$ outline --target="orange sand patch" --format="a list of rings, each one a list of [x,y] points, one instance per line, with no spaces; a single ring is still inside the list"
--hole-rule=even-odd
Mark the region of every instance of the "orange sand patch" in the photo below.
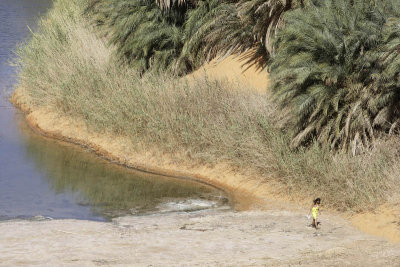
[[[358,214],[354,215],[350,220],[352,224],[361,230],[372,235],[384,237],[389,240],[396,243],[400,242],[400,208],[393,208],[383,205],[377,211]]]
[[[253,66],[249,67],[247,66],[243,66],[243,62],[240,58],[242,56],[236,56],[232,55],[222,59],[216,59],[205,65],[193,73],[188,75],[187,78],[199,78],[205,75],[211,79],[223,80],[227,80],[231,82],[243,84],[248,85],[248,89],[263,93],[267,90],[270,81],[268,72],[264,69],[265,70],[260,70]]]

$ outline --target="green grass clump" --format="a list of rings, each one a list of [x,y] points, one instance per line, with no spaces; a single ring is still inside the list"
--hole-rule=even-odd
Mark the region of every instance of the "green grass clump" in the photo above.
[[[155,148],[184,164],[198,164],[212,166],[218,163],[228,164],[235,171],[250,177],[257,177],[261,181],[278,181],[290,193],[298,193],[309,198],[320,195],[327,205],[342,210],[357,210],[380,203],[386,199],[386,194],[393,184],[399,166],[395,159],[398,152],[395,140],[382,142],[369,152],[353,157],[347,154],[332,155],[329,150],[314,144],[308,149],[291,150],[290,145],[292,131],[283,131],[275,126],[276,109],[267,96],[255,93],[240,85],[211,81],[206,78],[190,81],[165,75],[149,73],[143,76],[134,69],[113,59],[113,48],[106,45],[107,40],[99,39],[83,16],[82,0],[58,0],[46,16],[42,18],[39,29],[28,42],[18,49],[18,64],[20,68],[19,83],[32,100],[33,106],[48,107],[67,115],[84,120],[91,131],[129,137],[132,141],[132,148],[140,151]]]

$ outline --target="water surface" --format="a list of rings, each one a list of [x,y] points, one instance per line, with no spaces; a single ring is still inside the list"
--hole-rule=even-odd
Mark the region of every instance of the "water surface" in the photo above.
[[[82,148],[52,140],[35,134],[26,124],[21,113],[8,102],[8,94],[15,86],[15,69],[8,64],[16,45],[29,36],[29,27],[34,29],[39,15],[44,14],[51,4],[49,0],[0,0],[0,88],[2,95],[0,99],[0,219],[23,218],[32,218],[39,215],[44,217],[98,220],[107,220],[117,216],[129,214],[145,214],[153,212],[165,212],[177,210],[187,211],[214,207],[221,204],[221,192],[213,188],[198,183],[142,173],[111,164],[104,160],[98,158]]]

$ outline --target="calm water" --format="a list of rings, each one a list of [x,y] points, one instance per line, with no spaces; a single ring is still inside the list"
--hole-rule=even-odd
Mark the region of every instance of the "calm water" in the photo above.
[[[31,218],[38,215],[55,218],[68,218],[98,220],[107,220],[113,217],[128,214],[143,214],[151,212],[165,212],[177,210],[194,210],[213,207],[221,204],[221,192],[213,188],[197,183],[141,173],[113,165],[94,156],[81,148],[52,140],[34,134],[25,123],[21,114],[7,101],[7,96],[15,84],[15,69],[8,64],[14,48],[29,35],[28,26],[35,29],[35,22],[40,14],[45,13],[51,2],[47,0],[0,0],[0,88],[2,95],[0,102],[0,220],[15,218]]]

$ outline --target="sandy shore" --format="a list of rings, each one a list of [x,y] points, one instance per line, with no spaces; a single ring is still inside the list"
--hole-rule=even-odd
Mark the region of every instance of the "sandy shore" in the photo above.
[[[292,211],[257,211],[237,212],[216,210],[191,213],[171,213],[158,215],[120,218],[110,223],[71,220],[19,221],[0,222],[0,265],[6,266],[25,265],[54,266],[107,266],[111,265],[150,266],[315,266],[400,266],[400,247],[358,231],[341,218],[322,214],[322,227],[319,231],[308,226],[309,222],[303,213]]]
[[[232,170],[230,166],[220,164],[212,167],[184,164],[173,159],[168,155],[162,154],[156,149],[147,148],[139,152],[128,138],[121,136],[110,136],[89,131],[84,121],[61,114],[54,110],[43,108],[33,108],[28,95],[23,88],[18,88],[14,93],[11,100],[13,104],[26,113],[26,119],[31,128],[38,133],[48,137],[72,143],[90,148],[94,153],[111,161],[129,167],[163,175],[193,179],[215,186],[224,190],[236,204],[236,208],[240,210],[246,210],[252,207],[258,208],[276,206],[282,201],[290,200],[283,196],[280,186],[270,181],[268,183],[260,181],[259,177],[244,176]],[[230,56],[221,61],[214,60],[193,73],[188,75],[186,79],[199,78],[205,75],[211,79],[241,83],[249,90],[254,90],[260,93],[264,93],[269,83],[269,74],[264,70],[259,70],[255,66],[245,67],[241,56]],[[301,204],[305,207],[309,205],[309,199],[299,203],[295,196],[291,196],[291,200],[296,198],[297,204]]]
[[[178,162],[169,155],[163,154],[156,149],[137,150],[135,146],[130,139],[122,136],[111,136],[90,131],[83,120],[69,117],[54,110],[46,108],[32,108],[28,95],[23,88],[18,88],[14,93],[11,99],[14,105],[26,113],[26,121],[34,131],[43,136],[76,144],[88,148],[97,155],[116,163],[132,168],[157,174],[195,180],[223,189],[235,203],[238,210],[246,210],[252,207],[260,208],[266,205],[271,206],[277,206],[279,202],[288,200],[279,194],[279,186],[275,184],[271,181],[267,183],[260,181],[259,177],[244,176],[234,171],[231,167],[224,164],[219,164],[212,167],[186,164]]]

